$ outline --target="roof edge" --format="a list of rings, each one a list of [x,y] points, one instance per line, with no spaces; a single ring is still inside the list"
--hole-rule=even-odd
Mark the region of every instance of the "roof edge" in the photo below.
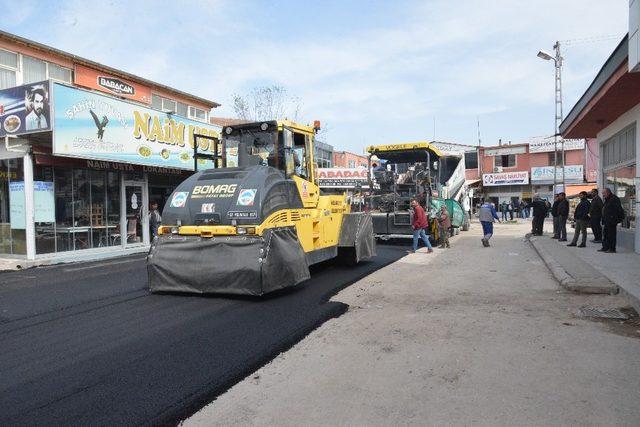
[[[562,122],[559,128],[560,133],[563,134],[574,124],[574,122],[580,115],[584,109],[611,77],[615,73],[628,57],[628,33],[627,33],[605,62],[590,85],[588,87],[584,93],[576,103]]]

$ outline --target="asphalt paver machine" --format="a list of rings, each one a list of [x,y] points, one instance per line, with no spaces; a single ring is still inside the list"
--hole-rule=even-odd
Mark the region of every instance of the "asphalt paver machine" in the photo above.
[[[433,214],[439,210],[441,205],[446,206],[454,228],[460,227],[464,221],[463,209],[456,200],[440,198],[443,188],[459,161],[452,160],[429,142],[408,143],[371,146],[366,149],[369,154],[370,177],[369,210],[372,216],[375,237],[382,240],[401,238],[412,238],[413,234],[412,226],[413,213],[409,203],[414,197],[430,216],[431,234],[436,240],[438,236]]]
[[[324,195],[316,184],[316,167],[314,159],[314,136],[318,126],[306,126],[287,121],[267,121],[223,127],[221,141],[215,141],[214,155],[203,155],[215,163],[215,167],[197,172],[180,184],[172,194],[162,213],[163,223],[146,259],[151,292],[176,292],[260,295],[298,284],[310,277],[309,266],[335,257],[351,265],[376,254],[371,215],[364,212],[352,212],[344,194]]]

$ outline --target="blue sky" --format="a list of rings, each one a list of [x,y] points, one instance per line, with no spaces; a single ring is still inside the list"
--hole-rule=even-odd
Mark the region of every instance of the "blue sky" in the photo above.
[[[476,119],[479,115],[483,145],[495,145],[499,138],[516,142],[553,132],[553,65],[536,57],[539,48],[551,51],[555,40],[572,40],[612,34],[618,38],[598,42],[567,44],[565,49],[564,88],[565,116],[627,30],[628,0],[453,1],[449,0],[399,1],[176,1],[67,0],[48,2],[0,0],[1,10],[13,12],[10,21],[5,13],[1,22],[2,29],[224,104],[213,114],[231,118],[233,93],[243,94],[260,85],[279,84],[301,100],[301,111],[305,121],[321,120],[326,127],[325,139],[338,149],[361,152],[365,145],[430,139],[435,139],[468,144],[477,144]]]

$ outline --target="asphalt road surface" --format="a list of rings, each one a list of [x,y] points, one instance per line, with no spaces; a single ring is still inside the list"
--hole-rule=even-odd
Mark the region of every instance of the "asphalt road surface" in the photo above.
[[[174,424],[197,410],[234,384],[294,344],[329,318],[342,314],[347,308],[344,304],[327,302],[333,294],[362,277],[404,255],[403,247],[378,246],[378,257],[351,268],[328,264],[315,267],[311,279],[298,287],[264,298],[229,298],[182,295],[152,295],[148,292],[144,258],[139,256],[95,263],[66,265],[0,274],[0,425],[69,425]]]

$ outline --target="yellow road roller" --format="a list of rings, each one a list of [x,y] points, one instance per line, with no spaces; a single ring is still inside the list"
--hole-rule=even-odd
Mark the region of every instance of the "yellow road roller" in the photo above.
[[[351,212],[345,195],[322,195],[316,183],[316,167],[314,159],[314,137],[319,125],[307,126],[288,121],[264,121],[223,127],[221,140],[217,141],[212,168],[196,172],[177,187],[168,200],[162,212],[163,224],[152,244],[147,259],[149,285],[151,292],[180,292],[210,294],[262,295],[279,289],[294,286],[310,277],[309,266],[334,258],[352,265],[375,255],[375,244],[371,215],[363,212]]]

